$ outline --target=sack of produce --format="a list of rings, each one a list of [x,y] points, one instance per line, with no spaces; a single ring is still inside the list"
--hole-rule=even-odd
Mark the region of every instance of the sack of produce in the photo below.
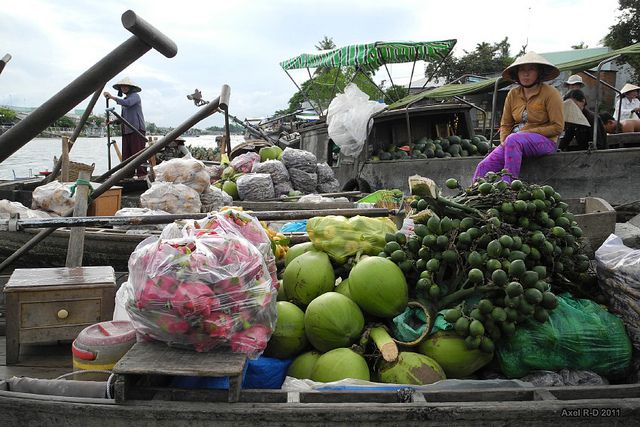
[[[193,189],[183,184],[175,184],[168,182],[159,182],[155,181],[151,187],[140,196],[140,203],[142,207],[154,210],[162,210],[174,214],[193,213],[200,212],[201,208],[199,193]]]
[[[608,378],[624,376],[630,366],[632,349],[631,343],[621,320],[593,301],[585,299],[575,299],[569,293],[557,296],[558,305],[549,315],[549,320],[543,323],[529,321],[518,327],[510,340],[502,342],[497,347],[497,353],[502,373],[509,378],[519,378],[534,370],[558,371],[564,369],[588,370]]]
[[[314,173],[307,172],[301,169],[293,168],[288,168],[289,173],[291,182],[294,189],[301,192],[307,194],[316,192],[317,180],[317,175]]]
[[[371,218],[360,216],[350,218],[330,215],[332,216],[316,217],[307,220],[307,232],[315,247],[327,253],[331,259],[339,263],[345,263],[348,257],[353,256],[359,253],[370,255],[377,255],[385,248],[385,233],[396,233],[397,229],[394,223],[388,218]]]
[[[213,186],[209,186],[200,196],[201,205],[201,212],[207,212],[216,211],[225,206],[230,206],[233,202],[233,198],[225,192],[218,188]]]
[[[272,199],[275,197],[274,186],[270,175],[265,173],[251,173],[238,177],[236,181],[238,193],[241,200],[256,201],[268,199]]]
[[[210,176],[211,183],[215,182],[221,178],[225,169],[224,165],[213,164],[215,165],[207,166],[206,169]]]
[[[156,180],[160,182],[168,182],[176,184],[183,184],[193,189],[198,193],[202,193],[210,184],[210,176],[203,162],[195,159],[189,155],[182,158],[177,158],[166,161],[155,167],[154,171],[156,175]]]
[[[255,163],[252,170],[253,173],[265,173],[270,174],[274,185],[278,183],[289,182],[289,174],[285,165],[281,161],[275,160],[268,160],[261,163]]]
[[[165,211],[159,210],[154,210],[146,208],[125,208],[118,210],[114,215],[118,217],[127,216],[143,216],[164,215],[168,215],[169,213]],[[114,225],[113,228],[120,230],[162,230],[166,224],[148,224],[144,225]]]
[[[231,161],[230,166],[237,172],[244,173],[248,173],[252,171],[254,164],[260,162],[260,154],[253,152],[249,152],[243,154],[236,157]]]
[[[621,238],[612,233],[595,253],[597,264],[597,274],[600,287],[608,298],[608,307],[614,313],[620,316],[626,327],[630,338],[635,349],[634,368],[635,374],[640,376],[640,250],[626,247]]]
[[[317,159],[315,155],[308,151],[286,147],[282,154],[282,161],[287,168],[288,169],[294,168],[296,169],[315,174],[317,167]]]
[[[131,295],[126,307],[140,340],[156,340],[201,352],[222,348],[245,354],[252,358],[258,357],[266,347],[276,323],[276,290],[259,250],[246,239],[231,235],[187,234],[182,238],[165,240],[150,238],[139,245],[129,259],[129,283]]]
[[[32,192],[32,209],[37,210],[41,210],[54,213],[58,215],[62,215],[67,211],[74,208],[75,201],[71,193],[71,187],[67,184],[63,184],[58,181],[53,181],[49,183],[38,187]]]
[[[323,162],[324,163],[317,163],[317,170],[318,182],[321,183],[331,182],[331,181],[335,180],[335,175],[332,168],[327,163]]]
[[[339,181],[336,179],[331,180],[333,181],[322,182],[324,183],[318,183],[317,187],[316,189],[318,193],[332,193],[339,192],[341,189]]]
[[[293,190],[292,184],[288,181],[286,182],[274,184],[274,192],[276,197],[286,196],[290,194]]]
[[[233,209],[226,209],[219,212],[212,212],[206,217],[199,220],[188,220],[178,221],[165,227],[160,237],[164,239],[182,238],[194,234],[197,236],[210,235],[227,235],[234,236],[246,239],[256,247],[260,252],[267,266],[269,272],[272,276],[274,286],[278,286],[277,272],[271,239],[264,228],[256,218],[245,212]]]
[[[51,216],[49,214],[43,211],[30,209],[18,202],[14,202],[7,200],[0,200],[0,218],[10,218],[11,214],[19,214],[20,218],[27,219],[44,218],[48,218]]]

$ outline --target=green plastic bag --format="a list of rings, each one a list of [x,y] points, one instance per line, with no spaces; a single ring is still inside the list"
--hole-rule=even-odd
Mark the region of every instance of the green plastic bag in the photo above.
[[[535,321],[530,321],[518,328],[511,340],[501,341],[497,347],[498,360],[503,374],[509,378],[519,378],[534,370],[558,371],[564,369],[589,370],[606,377],[618,377],[625,374],[631,363],[632,345],[621,320],[591,300],[575,299],[569,294],[558,295],[558,307],[550,313],[550,319],[542,324]]]

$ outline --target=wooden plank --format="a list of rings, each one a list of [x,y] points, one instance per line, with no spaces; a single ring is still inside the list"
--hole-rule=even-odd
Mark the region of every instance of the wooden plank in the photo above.
[[[6,295],[7,308],[6,311],[6,365],[16,364],[19,360],[20,348],[19,323],[19,310],[18,295],[14,293],[10,293]]]
[[[84,249],[85,227],[75,227],[71,229],[66,260],[66,267],[78,267],[82,265]],[[82,217],[87,215],[89,192],[91,189],[89,185],[76,185],[73,217]],[[91,173],[87,170],[80,170],[78,180],[83,180],[89,182]]]
[[[112,266],[91,266],[93,267],[59,268],[41,268],[15,269],[5,287],[5,292],[15,291],[27,287],[31,289],[35,287],[45,287],[71,285],[75,286],[100,285],[115,283],[115,272]]]
[[[114,367],[114,372],[118,374],[139,374],[185,376],[207,376],[214,377],[233,376],[242,374],[247,359],[245,354],[225,352],[217,352],[199,353],[192,350],[187,350],[169,347],[165,343],[143,342],[137,342]]]
[[[619,385],[587,386],[576,386],[554,387],[549,390],[557,399],[562,400],[598,399],[613,399],[636,398],[640,398],[640,384],[623,384]]]

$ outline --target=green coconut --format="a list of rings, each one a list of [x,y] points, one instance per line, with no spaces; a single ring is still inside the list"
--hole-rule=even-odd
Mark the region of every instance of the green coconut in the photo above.
[[[232,181],[228,180],[226,181],[225,181],[222,187],[222,190],[229,195],[235,200],[238,200],[239,198],[237,187],[236,183]]]
[[[422,385],[431,384],[447,378],[442,368],[436,361],[429,357],[419,353],[409,352],[401,352],[396,362],[385,362],[381,363],[378,369],[377,374],[379,381],[385,383]]]
[[[279,280],[279,286],[277,294],[277,301],[287,301],[288,299],[285,292],[283,282],[282,280]]]
[[[300,355],[293,360],[287,371],[287,376],[289,376],[300,379],[311,379],[311,375],[314,368],[321,354],[316,351],[310,351]]]
[[[349,283],[348,278],[343,280],[336,286],[335,291],[336,292],[341,294],[351,299],[351,295],[349,287]]]
[[[335,281],[334,271],[328,256],[323,252],[317,252],[307,252],[293,259],[285,269],[283,277],[284,290],[289,300],[299,306],[305,306],[318,296],[334,289]]]
[[[309,304],[304,315],[304,326],[307,337],[313,346],[318,350],[324,352],[341,347],[347,347],[354,343],[360,337],[364,327],[364,317],[359,307],[349,298],[336,292],[328,292],[317,297]]]
[[[259,150],[260,160],[262,162],[264,162],[268,160],[275,160],[279,159],[282,153],[282,149],[276,146],[273,146],[269,147],[264,147]]]
[[[385,258],[375,256],[359,261],[351,271],[349,277],[349,288],[351,297],[360,307],[363,311],[374,316],[385,318],[391,318],[403,312],[408,302],[408,286],[403,272],[394,262]]]
[[[488,353],[477,349],[469,350],[465,344],[465,339],[461,337],[454,332],[448,331],[438,331],[420,344],[419,348],[419,352],[435,360],[442,367],[448,378],[461,378],[468,377],[476,371],[489,363],[493,357],[493,353]]]
[[[292,260],[306,252],[312,251],[316,251],[315,247],[314,247],[312,242],[307,242],[303,243],[297,244],[289,248],[286,254],[285,259],[285,266],[287,266]]]
[[[266,348],[264,354],[268,356],[282,359],[286,359],[294,356],[304,349],[308,342],[305,332],[304,319],[304,313],[299,307],[289,302],[281,301],[276,303],[277,315],[277,320],[275,328]]]
[[[312,371],[311,378],[313,381],[324,382],[330,382],[337,381],[348,378],[369,381],[370,377],[369,369],[364,358],[350,349],[346,348],[337,348],[321,355],[318,359]]]

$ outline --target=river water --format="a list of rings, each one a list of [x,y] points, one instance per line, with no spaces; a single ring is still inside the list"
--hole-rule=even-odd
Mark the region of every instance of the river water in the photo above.
[[[15,177],[27,177],[35,175],[42,171],[50,170],[54,167],[53,157],[61,157],[62,145],[61,138],[35,138],[28,143],[0,164],[0,180],[9,180]],[[108,159],[107,142],[106,138],[78,138],[70,152],[69,160],[88,164],[95,163],[94,175],[100,175],[108,170]],[[215,135],[205,135],[198,137],[185,137],[185,145],[200,146],[211,148],[216,148]],[[244,141],[243,135],[231,135],[231,142],[232,147]],[[118,163],[117,157],[112,148],[111,155],[112,168]],[[121,137],[111,137],[118,142],[118,145],[121,149]]]

